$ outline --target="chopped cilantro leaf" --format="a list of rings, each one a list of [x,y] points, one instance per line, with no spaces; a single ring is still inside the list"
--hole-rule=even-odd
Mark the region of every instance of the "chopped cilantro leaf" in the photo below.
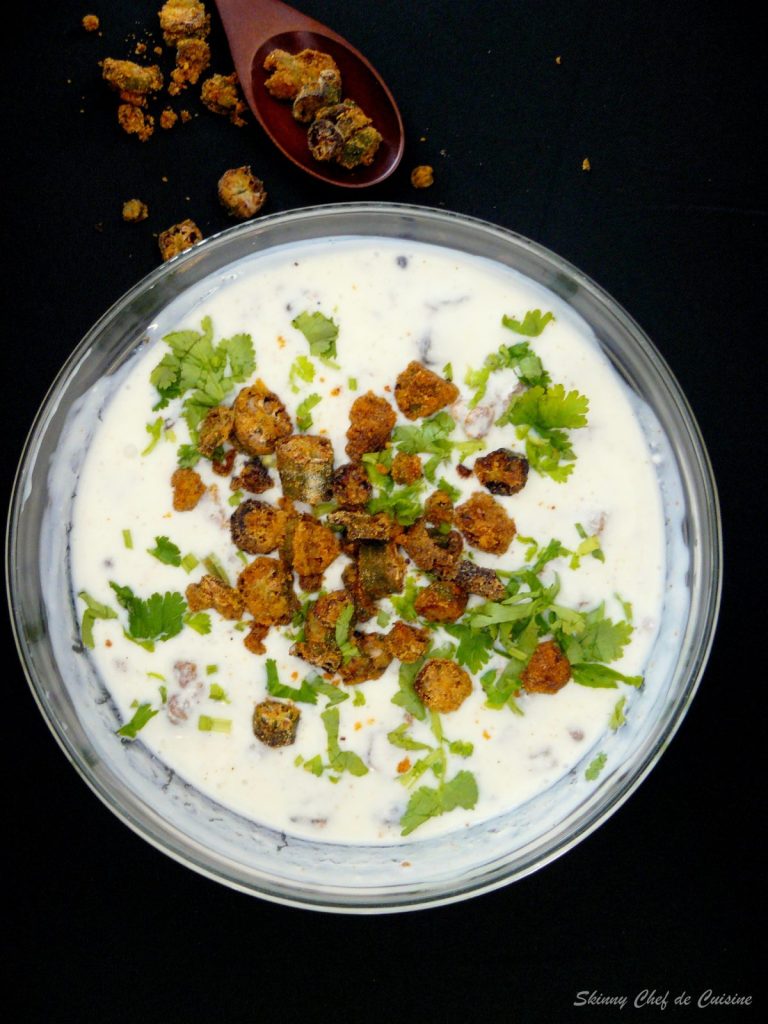
[[[633,633],[633,626],[627,621],[614,622],[609,618],[604,617],[604,607],[602,604],[584,615],[584,628],[563,642],[566,655],[571,662],[598,662],[609,663],[620,658]]]
[[[626,703],[626,697],[621,697],[615,704],[609,719],[609,728],[613,731],[617,731],[627,721],[624,713],[624,707]]]
[[[339,331],[338,325],[334,321],[318,311],[311,313],[304,311],[297,316],[292,322],[292,326],[301,332],[309,344],[311,354],[328,364],[337,357],[336,343]]]
[[[543,475],[548,475],[557,482],[564,482],[573,470],[573,463],[576,457],[567,430],[582,428],[587,425],[588,399],[575,390],[566,393],[563,385],[557,384],[550,388],[539,386],[530,388],[519,395],[513,396],[506,410],[496,422],[499,427],[508,424],[516,425],[518,437],[525,440],[527,458],[532,468]]]
[[[400,488],[394,488],[390,490],[382,490],[368,502],[367,510],[371,515],[381,512],[385,512],[397,521],[402,526],[412,525],[422,514],[421,496],[424,490],[424,480],[419,480]]]
[[[163,422],[162,417],[158,417],[151,423],[147,423],[145,427],[151,438],[150,442],[147,446],[140,454],[145,456],[151,453],[159,442],[162,434]]]
[[[460,641],[455,655],[459,665],[466,666],[470,673],[475,674],[489,661],[492,655],[494,639],[492,634],[487,629],[475,628],[469,624],[458,622],[452,624],[446,623],[443,627],[447,633]]]
[[[209,689],[209,698],[216,701],[221,701],[227,703],[231,703],[224,688],[219,683],[211,683]]]
[[[206,612],[201,611],[196,613],[187,612],[183,617],[184,624],[188,626],[200,634],[205,635],[209,634],[211,630],[211,620],[210,615]]]
[[[316,704],[317,700],[316,688],[306,679],[302,681],[300,688],[296,688],[280,683],[275,659],[268,658],[265,663],[267,678],[267,691],[272,696],[286,698],[298,702]]]
[[[353,700],[353,706],[364,706],[366,703],[365,696],[362,690],[357,689],[354,695]]]
[[[314,379],[315,375],[315,367],[311,360],[305,355],[299,355],[291,365],[289,372],[289,380],[292,392],[297,393],[300,389],[296,382],[299,379],[307,383],[311,383]]]
[[[177,463],[180,468],[194,468],[202,457],[196,445],[190,444],[181,444],[177,450]]]
[[[407,836],[429,819],[446,813],[458,807],[469,809],[474,807],[478,798],[477,784],[473,774],[463,769],[452,779],[435,788],[421,787],[412,794],[405,812],[399,821],[402,827],[401,835]]]
[[[554,315],[550,312],[543,313],[538,309],[534,309],[526,312],[522,321],[506,315],[502,316],[502,322],[503,326],[519,334],[529,337],[537,337],[542,333],[547,324],[554,320]]]
[[[460,498],[462,493],[460,489],[451,485],[449,482],[442,478],[437,482],[437,489],[448,495],[452,502],[457,502]]]
[[[85,591],[80,591],[77,596],[86,603],[86,608],[83,614],[81,629],[82,644],[89,649],[93,649],[95,645],[93,633],[93,624],[98,619],[117,619],[117,613],[110,607],[95,600]]]
[[[404,722],[394,730],[390,731],[387,735],[388,741],[394,746],[399,749],[412,751],[421,750],[429,750],[433,749],[430,745],[415,740],[407,734],[409,723]]]
[[[154,641],[165,641],[178,634],[183,629],[183,617],[187,607],[183,596],[179,592],[154,593],[146,600],[136,597],[129,587],[123,587],[110,580],[110,585],[116,595],[121,606],[128,611],[128,628],[125,635],[130,639],[138,642],[152,651]]]
[[[337,619],[335,626],[335,637],[336,643],[342,654],[343,661],[345,665],[354,657],[359,655],[359,650],[353,643],[349,641],[349,633],[351,621],[354,615],[354,606],[352,602],[346,602]]]
[[[355,776],[362,776],[368,773],[368,769],[359,756],[352,751],[342,751],[339,745],[339,712],[337,707],[328,707],[320,716],[326,730],[328,743],[327,744],[330,766],[335,771],[340,773],[346,771]]]
[[[341,703],[349,698],[349,694],[337,686],[323,680],[321,676],[314,674],[305,678],[302,684],[307,686],[326,697],[328,701],[327,706],[332,706]]]
[[[585,777],[588,781],[592,781],[596,780],[602,771],[607,761],[607,755],[601,751],[589,764],[585,771]]]
[[[426,656],[413,663],[401,663],[398,676],[398,692],[391,699],[391,703],[401,707],[415,718],[423,721],[426,717],[426,709],[416,693],[413,682],[426,660]]]
[[[310,410],[319,404],[321,400],[321,396],[313,392],[298,405],[296,415],[296,423],[300,431],[307,431],[313,426],[313,420]]]
[[[152,549],[147,549],[148,553],[160,561],[166,564],[177,567],[181,566],[182,559],[180,550],[177,545],[170,541],[168,537],[164,536],[155,536],[155,547]]]
[[[159,713],[157,709],[153,709],[149,703],[144,703],[139,705],[131,719],[116,731],[117,735],[129,740],[134,740],[139,732],[153,717]]]
[[[584,663],[571,663],[572,679],[578,684],[593,688],[616,688],[617,682],[621,682],[636,687],[643,686],[643,676],[628,676],[618,672],[604,665]]]

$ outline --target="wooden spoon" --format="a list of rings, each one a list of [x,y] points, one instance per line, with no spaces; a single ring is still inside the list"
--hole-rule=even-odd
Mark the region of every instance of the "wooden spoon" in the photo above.
[[[321,180],[343,187],[360,188],[377,184],[389,176],[399,164],[404,148],[404,131],[401,116],[391,92],[368,60],[337,33],[279,0],[216,0],[243,94],[255,116],[272,140],[287,157],[306,172]],[[274,99],[263,85],[269,74],[263,70],[264,60],[271,51],[280,48],[293,54],[307,48],[331,54],[341,72],[343,97],[353,99],[370,118],[382,137],[382,141],[370,166],[348,170],[334,163],[316,161],[307,146],[307,127],[293,119],[290,103]]]

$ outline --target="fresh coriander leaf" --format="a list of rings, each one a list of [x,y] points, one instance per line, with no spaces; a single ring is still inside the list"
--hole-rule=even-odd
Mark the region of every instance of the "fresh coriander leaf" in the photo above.
[[[134,740],[139,732],[153,717],[159,713],[157,709],[153,709],[149,703],[144,703],[139,705],[130,721],[126,723],[120,728],[116,730],[116,734],[128,740]]]
[[[577,429],[587,425],[588,399],[575,390],[566,393],[562,384],[557,384],[549,388],[537,387],[531,388],[513,397],[505,413],[497,425],[503,425],[507,423],[532,427],[543,436],[556,429]]]
[[[585,778],[590,781],[596,780],[602,771],[607,761],[607,755],[601,751],[589,764],[585,771]]]
[[[256,370],[256,362],[252,338],[250,334],[244,333],[238,333],[229,338],[221,340],[218,347],[219,351],[226,354],[229,361],[231,380],[238,383],[244,382]]]
[[[321,400],[320,395],[313,393],[303,400],[297,407],[296,418],[297,427],[302,431],[307,431],[313,426],[313,420],[310,410],[319,404]]]
[[[401,830],[401,835],[406,836],[410,834],[426,821],[443,813],[443,808],[439,790],[424,786],[412,793],[405,811],[400,820]]]
[[[194,468],[198,463],[202,457],[196,445],[192,444],[181,444],[177,450],[177,463],[180,468]]]
[[[323,764],[321,756],[319,754],[306,761],[301,762],[300,765],[305,770],[318,777],[322,776],[325,767]]]
[[[502,322],[503,326],[516,333],[530,337],[537,337],[542,333],[547,324],[554,320],[554,315],[550,312],[543,313],[538,309],[534,309],[526,312],[522,321],[506,315],[502,316]]]
[[[177,567],[181,566],[181,553],[179,548],[165,536],[155,536],[155,547],[152,549],[147,549],[148,553],[160,561],[166,564]]]
[[[80,591],[77,596],[86,603],[86,608],[83,614],[81,629],[81,637],[84,646],[93,650],[95,646],[93,631],[94,622],[99,619],[117,619],[117,613],[110,607],[95,600],[85,591]]]
[[[159,417],[151,423],[147,423],[145,427],[151,438],[150,442],[145,449],[141,451],[141,456],[145,456],[151,453],[159,442],[161,438],[163,426],[163,417]]]
[[[413,622],[417,620],[418,616],[414,606],[414,602],[418,595],[419,589],[416,577],[411,575],[406,578],[403,591],[400,595],[393,594],[389,596],[389,600],[399,617],[407,622]]]
[[[418,480],[414,483],[387,491],[383,490],[368,502],[367,511],[372,515],[382,512],[386,513],[401,525],[412,525],[422,514],[421,496],[424,490],[424,484],[422,480]]]
[[[299,379],[307,383],[311,383],[314,379],[315,375],[315,366],[309,358],[304,355],[300,355],[292,362],[289,372],[289,381],[292,391],[297,394],[300,389],[296,382]]]
[[[398,676],[398,692],[392,697],[391,702],[396,705],[401,707],[415,718],[423,721],[426,717],[426,709],[416,693],[413,683],[418,673],[426,661],[426,657],[423,657],[411,664],[401,663]]]
[[[358,689],[355,692],[353,699],[353,706],[359,707],[360,706],[364,706],[366,703],[365,696],[362,690]]]
[[[460,665],[466,666],[470,673],[475,674],[489,661],[493,653],[494,636],[487,629],[475,628],[468,624],[459,622],[451,624],[447,623],[443,624],[444,631],[459,641],[456,653],[456,659]]]
[[[618,659],[622,656],[624,648],[630,641],[633,631],[633,625],[623,620],[614,623],[610,618],[603,617],[603,605],[585,615],[585,626],[566,644],[566,656],[573,662],[596,662],[609,663]]]
[[[388,741],[394,746],[399,749],[412,751],[421,750],[429,750],[433,749],[430,745],[415,740],[406,733],[410,725],[406,721],[394,730],[390,731],[387,735]]]
[[[468,741],[455,740],[450,742],[448,746],[449,752],[463,758],[470,757],[474,750],[474,745]]]
[[[451,501],[455,503],[461,498],[462,493],[460,489],[451,485],[450,483],[443,478],[441,478],[437,484],[437,489],[447,494]]]
[[[616,688],[617,683],[621,682],[636,687],[643,686],[643,676],[628,676],[618,672],[606,666],[597,664],[571,663],[572,678],[575,682],[581,685],[593,688]]]
[[[309,345],[311,355],[315,356],[327,362],[337,359],[337,350],[336,346],[339,330],[338,326],[335,322],[318,311],[311,313],[304,311],[297,316],[292,322],[292,326],[301,331]]]
[[[609,728],[613,731],[617,731],[627,721],[624,713],[624,707],[626,703],[626,697],[621,697],[615,704],[609,719]]]
[[[317,690],[306,678],[302,682],[300,688],[296,688],[280,683],[276,663],[274,659],[268,658],[265,663],[267,678],[267,691],[272,696],[286,698],[298,702],[317,704]]]
[[[201,635],[208,635],[211,631],[211,619],[208,613],[201,611],[193,613],[188,612],[184,615],[183,620],[184,624],[190,627]]]
[[[214,664],[210,664],[205,666],[206,675],[210,675],[218,673],[218,665]]]
[[[128,638],[140,643],[146,642],[151,644],[155,641],[165,641],[178,634],[183,628],[183,618],[187,605],[182,595],[178,592],[154,593],[146,600],[136,597],[129,587],[124,587],[110,581],[110,585],[116,594],[119,602],[128,612],[129,619],[126,634]]]
[[[368,773],[368,768],[357,754],[352,751],[342,751],[339,746],[338,736],[339,730],[339,712],[337,707],[328,707],[320,716],[326,730],[328,745],[328,752],[331,769],[340,773],[346,771],[355,776],[362,776]]]
[[[444,784],[441,795],[442,812],[448,812],[458,807],[471,810],[475,805],[479,796],[476,779],[471,772],[462,769],[455,777]]]

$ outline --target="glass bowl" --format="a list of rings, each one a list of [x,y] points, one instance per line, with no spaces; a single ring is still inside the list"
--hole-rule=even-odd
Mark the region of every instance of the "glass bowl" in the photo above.
[[[638,325],[594,282],[550,251],[510,231],[465,216],[410,205],[353,203],[302,209],[270,216],[224,231],[153,271],[115,304],[87,334],[68,359],[40,408],[21,458],[10,511],[7,547],[7,574],[11,614],[19,652],[34,697],[62,749],[89,786],[119,818],[157,848],[196,871],[239,890],[293,906],[347,912],[391,912],[448,903],[497,888],[537,870],[586,837],[626,800],[655,764],[679,726],[698,686],[711,646],[720,598],[721,540],[717,496],[709,460],[690,409],[667,365]],[[632,725],[605,736],[600,748],[610,756],[597,784],[585,782],[583,765],[522,806],[458,833],[390,845],[343,845],[288,837],[231,812],[199,792],[167,768],[140,742],[124,744],[114,733],[119,723],[115,707],[79,642],[78,616],[69,576],[68,533],[77,476],[94,426],[88,415],[88,395],[116,378],[138,346],[158,336],[157,318],[207,278],[220,276],[238,258],[289,243],[340,236],[371,236],[422,241],[483,257],[513,268],[557,294],[587,323],[630,392],[648,443],[660,467],[668,573],[660,630],[647,667],[642,699],[633,704]],[[54,483],[51,462],[69,469],[67,487]]]

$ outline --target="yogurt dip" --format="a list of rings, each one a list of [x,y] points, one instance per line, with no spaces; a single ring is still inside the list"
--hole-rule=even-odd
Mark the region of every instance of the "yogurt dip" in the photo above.
[[[546,587],[559,583],[552,614],[576,641],[586,628],[602,661],[580,654],[593,667],[555,693],[512,692],[502,706],[488,707],[493,686],[511,657],[495,642],[472,670],[472,692],[456,711],[415,716],[413,696],[395,658],[381,677],[353,685],[315,691],[315,703],[297,702],[301,717],[294,744],[273,749],[253,736],[253,707],[275,692],[274,680],[294,691],[323,673],[290,652],[302,622],[270,628],[261,656],[245,648],[238,625],[212,611],[165,640],[142,646],[126,636],[128,614],[111,582],[145,601],[152,595],[180,594],[213,567],[234,583],[250,559],[233,545],[228,522],[238,502],[255,496],[235,493],[205,458],[195,464],[207,491],[192,511],[174,511],[170,484],[181,446],[191,442],[179,397],[160,410],[151,375],[169,349],[162,340],[139,349],[118,383],[99,397],[99,423],[79,476],[70,543],[72,585],[82,610],[106,608],[113,616],[89,621],[94,646],[87,651],[125,722],[141,726],[125,742],[145,745],[169,768],[221,805],[284,834],[337,843],[390,843],[438,836],[502,814],[543,792],[582,763],[590,779],[599,775],[601,738],[632,716],[641,677],[659,628],[665,572],[664,524],[656,470],[633,400],[586,326],[559,298],[518,273],[481,259],[415,242],[341,238],[300,244],[247,258],[209,281],[184,308],[170,309],[159,333],[195,331],[210,317],[215,340],[250,334],[257,367],[222,400],[229,405],[240,388],[259,378],[282,400],[294,426],[312,417],[306,432],[331,440],[337,466],[344,462],[351,405],[369,390],[389,401],[397,416],[394,451],[405,428],[424,426],[403,416],[394,399],[395,381],[411,360],[454,380],[461,396],[442,411],[455,421],[449,458],[432,467],[433,482],[423,482],[422,502],[440,481],[457,506],[485,487],[458,468],[498,449],[526,450],[519,424],[499,423],[513,396],[525,393],[520,364],[491,370],[480,398],[477,372],[498,349],[526,343],[556,385],[588,398],[587,424],[566,432],[576,460],[562,482],[532,469],[518,494],[493,496],[517,525],[517,537],[500,557],[464,544],[476,564],[501,571],[508,588],[523,567],[535,565],[555,538],[561,549],[535,576]],[[318,356],[293,320],[316,312],[339,328],[334,358]],[[409,609],[398,594],[378,601],[379,615],[358,628],[385,632]],[[461,638],[437,625],[431,645],[462,661]],[[323,592],[339,591],[348,557],[343,553],[324,571]],[[459,776],[460,783],[437,812],[423,795],[421,820],[416,793],[438,793]],[[477,623],[486,599],[473,594],[458,625]],[[554,315],[538,333],[518,333],[534,310]],[[275,506],[283,492],[273,466],[274,487],[256,497]],[[182,557],[181,565],[159,560],[170,543]],[[412,564],[407,573],[421,588],[430,580]],[[516,595],[510,592],[494,604],[513,609]],[[468,640],[482,646],[484,630],[478,626]],[[350,752],[345,768],[332,751]]]

